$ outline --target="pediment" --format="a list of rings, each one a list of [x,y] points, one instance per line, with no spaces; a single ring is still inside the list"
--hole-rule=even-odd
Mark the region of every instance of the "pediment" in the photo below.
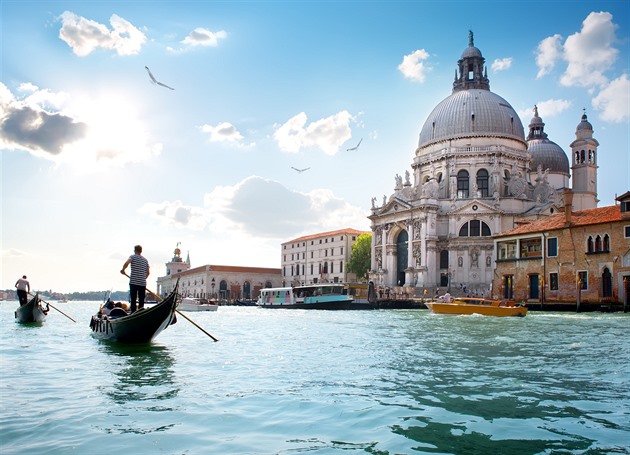
[[[393,196],[387,203],[379,212],[379,215],[391,214],[396,213],[410,209],[413,206],[408,202]]]
[[[483,201],[474,199],[450,212],[450,215],[457,215],[466,216],[486,214],[495,214],[498,212],[497,208]]]

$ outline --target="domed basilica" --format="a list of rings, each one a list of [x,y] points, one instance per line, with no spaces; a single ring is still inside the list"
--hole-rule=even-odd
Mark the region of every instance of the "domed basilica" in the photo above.
[[[471,31],[468,46],[459,59],[451,94],[438,104],[429,115],[421,130],[411,169],[404,176],[396,175],[393,195],[383,197],[381,207],[373,197],[371,210],[372,252],[370,279],[378,286],[412,286],[421,288],[464,287],[470,292],[487,295],[492,281],[495,255],[492,236],[516,227],[519,222],[542,218],[564,209],[565,194],[573,194],[566,198],[575,210],[595,208],[597,204],[597,142],[593,137],[593,129],[584,113],[576,129],[576,139],[570,144],[572,160],[571,169],[567,156],[561,147],[549,139],[544,131],[545,125],[535,106],[527,135],[518,115],[508,101],[491,91],[484,57],[474,43]],[[572,173],[573,187],[568,186]]]

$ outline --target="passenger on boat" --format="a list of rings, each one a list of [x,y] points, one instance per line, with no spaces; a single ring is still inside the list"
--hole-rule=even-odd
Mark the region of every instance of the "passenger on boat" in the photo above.
[[[101,311],[102,315],[107,316],[109,316],[111,312],[111,311],[114,307],[114,303],[112,300],[108,299],[107,303],[103,306]]]
[[[444,302],[449,303],[451,302],[451,295],[448,291],[444,294],[443,298]]]

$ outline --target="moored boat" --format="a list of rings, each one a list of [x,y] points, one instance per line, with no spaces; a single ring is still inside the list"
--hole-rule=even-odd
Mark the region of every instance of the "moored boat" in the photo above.
[[[487,316],[525,316],[527,313],[527,308],[523,305],[516,305],[513,303],[500,300],[477,298],[454,298],[451,302],[435,301],[426,301],[425,304],[433,313],[444,314],[469,315],[476,314]]]
[[[261,307],[268,308],[322,309],[327,310],[351,309],[353,301],[352,296],[348,295],[342,284],[323,283],[310,285],[292,287],[270,288],[265,288],[261,290],[257,304]]]
[[[147,343],[152,340],[170,325],[176,322],[175,312],[177,308],[178,298],[178,282],[169,296],[154,306],[142,308],[131,314],[121,308],[115,308],[111,310],[109,315],[104,315],[101,311],[92,317],[89,325],[94,338],[125,343]]]
[[[217,311],[218,305],[215,303],[203,298],[187,297],[183,298],[178,306],[178,310],[183,311]]]
[[[41,323],[45,321],[47,314],[49,310],[47,306],[46,310],[42,308],[38,294],[36,294],[33,298],[24,305],[17,308],[15,312],[15,321],[21,323]]]

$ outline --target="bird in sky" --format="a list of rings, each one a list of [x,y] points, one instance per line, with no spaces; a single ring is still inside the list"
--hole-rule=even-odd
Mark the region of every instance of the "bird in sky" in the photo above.
[[[305,171],[310,169],[310,167],[306,168],[300,169],[294,167],[290,167],[299,173],[301,173]]]
[[[175,89],[167,85],[156,80],[156,79],[153,75],[147,65],[145,68],[147,71],[152,83],[155,84],[162,86],[171,90],[175,90]]]
[[[353,151],[358,149],[362,141],[362,137],[355,147],[348,148],[347,151]]]

